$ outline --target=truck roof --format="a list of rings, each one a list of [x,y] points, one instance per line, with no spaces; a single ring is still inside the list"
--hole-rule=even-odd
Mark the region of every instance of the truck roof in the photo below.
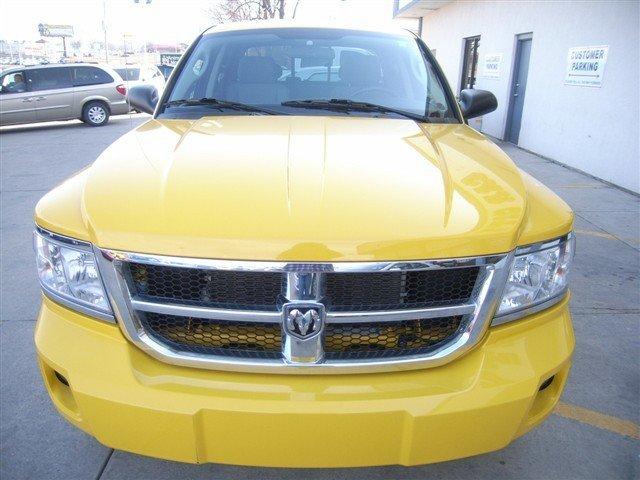
[[[216,25],[209,28],[202,33],[206,34],[233,31],[273,29],[292,28],[309,28],[354,30],[381,33],[387,33],[406,36],[414,36],[413,32],[392,22],[374,25],[365,23],[345,22],[338,21],[326,22],[276,19],[277,20],[259,20],[231,22]]]

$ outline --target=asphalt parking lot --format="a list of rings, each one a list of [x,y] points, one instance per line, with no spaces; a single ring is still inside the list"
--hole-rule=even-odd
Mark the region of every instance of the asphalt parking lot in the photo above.
[[[44,193],[71,174],[87,165],[116,138],[148,118],[141,115],[115,118],[105,127],[91,128],[76,122],[0,128],[0,209],[1,261],[0,284],[0,478],[120,479],[230,478],[237,479],[298,478],[356,479],[497,478],[564,479],[623,479],[639,477],[638,439],[640,376],[639,360],[640,344],[640,198],[511,146],[503,147],[522,168],[552,188],[574,208],[576,216],[577,251],[572,280],[572,309],[577,342],[572,371],[559,409],[540,427],[501,451],[453,462],[409,468],[397,466],[338,470],[294,470],[247,468],[211,464],[196,466],[156,460],[109,449],[70,425],[56,413],[40,380],[32,337],[40,299],[31,242],[33,206]]]

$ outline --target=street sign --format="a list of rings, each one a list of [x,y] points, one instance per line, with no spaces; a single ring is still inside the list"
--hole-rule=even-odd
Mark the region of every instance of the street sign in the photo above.
[[[175,67],[180,59],[182,54],[178,53],[161,53],[160,56],[160,65],[171,67]]]

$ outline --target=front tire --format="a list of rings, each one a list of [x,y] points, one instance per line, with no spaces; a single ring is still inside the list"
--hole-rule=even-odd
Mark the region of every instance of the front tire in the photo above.
[[[104,102],[97,101],[93,101],[87,103],[84,107],[82,113],[82,121],[88,124],[88,125],[96,127],[105,125],[108,121],[110,116],[108,107],[106,106]]]

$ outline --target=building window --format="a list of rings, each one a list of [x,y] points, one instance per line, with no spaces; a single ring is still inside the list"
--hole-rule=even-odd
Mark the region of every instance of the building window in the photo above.
[[[469,89],[473,89],[476,81],[476,77],[478,58],[478,53],[480,42],[480,36],[475,36],[464,39],[464,47],[463,66],[462,70],[460,90]]]

